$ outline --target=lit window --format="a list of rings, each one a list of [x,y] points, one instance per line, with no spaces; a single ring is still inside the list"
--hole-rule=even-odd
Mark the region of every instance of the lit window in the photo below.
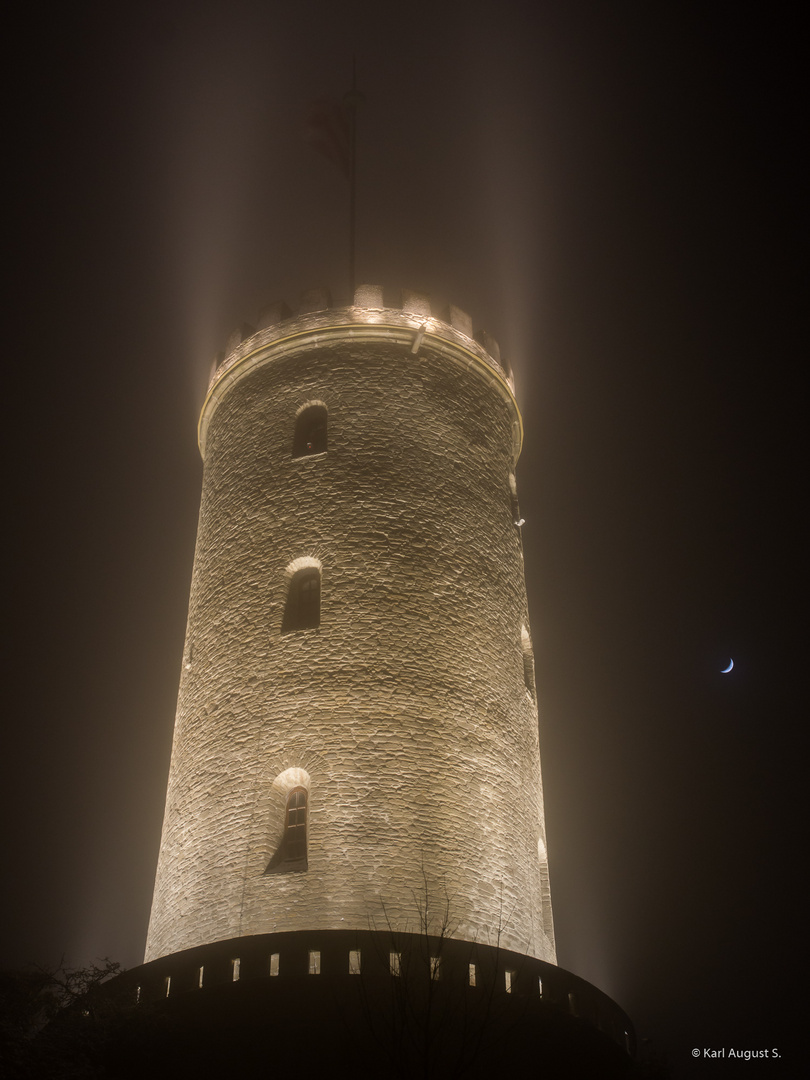
[[[307,810],[308,794],[305,788],[299,786],[290,791],[285,803],[283,836],[280,845],[270,861],[265,873],[283,873],[308,869],[307,860]]]
[[[517,525],[522,523],[517,493],[516,480],[514,474],[510,473],[509,478],[509,482],[511,502],[511,509],[513,522]]]
[[[349,974],[359,975],[361,972],[361,954],[360,950],[349,950]]]
[[[311,405],[303,410],[297,417],[293,442],[293,458],[299,458],[324,453],[327,449],[327,411],[324,405]]]
[[[309,950],[309,966],[308,970],[310,975],[317,975],[321,973],[321,955],[319,950]]]
[[[306,859],[307,851],[307,791],[303,788],[296,788],[290,794],[287,800],[285,816],[284,855],[286,861],[297,861]]]
[[[505,974],[505,989],[507,993],[512,993],[514,982],[516,975],[515,971],[506,969]]]
[[[401,972],[402,958],[401,953],[397,952],[390,952],[389,956],[390,972],[392,976],[400,976]]]
[[[232,960],[232,981],[234,982],[239,981],[240,975],[240,958],[236,958]]]
[[[521,641],[523,653],[523,659],[524,679],[526,690],[529,695],[533,700],[536,696],[535,669],[534,659],[530,636],[524,625],[521,631]]]
[[[473,963],[469,963],[469,984],[472,988],[476,986],[476,965]]]
[[[270,976],[279,976],[279,953],[275,953],[270,955],[269,970]]]
[[[320,621],[320,570],[316,567],[305,567],[294,574],[290,582],[282,626],[282,633],[319,627]]]

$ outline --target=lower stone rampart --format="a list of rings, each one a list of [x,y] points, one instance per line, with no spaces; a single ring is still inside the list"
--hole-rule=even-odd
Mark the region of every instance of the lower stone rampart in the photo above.
[[[599,1031],[628,1054],[635,1054],[635,1037],[631,1019],[610,997],[583,979],[555,965],[510,950],[446,937],[382,930],[312,930],[250,936],[212,943],[160,958],[123,974],[117,983],[128,983],[131,1002],[146,1005],[191,998],[209,991],[219,993],[261,983],[283,997],[293,985],[298,989],[328,987],[338,1000],[348,1003],[351,992],[375,1000],[390,1000],[392,987],[403,986],[408,1009],[418,1012],[431,992],[453,997],[458,1008],[463,997],[471,1003],[470,1016],[479,1003],[493,1016],[509,1013],[515,1017],[553,1012]]]

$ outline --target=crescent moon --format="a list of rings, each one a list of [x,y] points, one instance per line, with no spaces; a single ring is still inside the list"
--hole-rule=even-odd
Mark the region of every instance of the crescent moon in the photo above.
[[[721,673],[726,673],[730,672],[733,668],[734,664],[733,659],[730,659],[728,667],[725,669],[721,669]]]

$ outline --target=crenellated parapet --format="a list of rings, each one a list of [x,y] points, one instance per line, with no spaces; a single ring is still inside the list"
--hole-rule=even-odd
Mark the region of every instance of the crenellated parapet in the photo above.
[[[208,426],[217,407],[235,385],[257,368],[273,361],[323,347],[384,345],[389,354],[421,359],[439,354],[459,372],[477,372],[506,402],[513,415],[513,453],[516,461],[522,444],[522,421],[515,397],[514,380],[508,363],[502,358],[497,340],[484,329],[475,329],[468,313],[453,305],[447,305],[436,315],[428,294],[402,289],[396,306],[390,306],[390,298],[379,285],[359,285],[356,289],[352,306],[333,307],[328,289],[316,289],[303,292],[294,312],[285,302],[270,303],[260,310],[257,326],[245,323],[235,329],[228,338],[225,351],[215,358],[198,428],[198,441],[204,457]]]
[[[501,354],[498,342],[486,329],[474,327],[472,318],[456,305],[447,305],[437,312],[429,294],[403,289],[394,304],[381,286],[363,284],[356,287],[352,306],[333,307],[331,295],[327,289],[313,289],[303,292],[294,308],[282,301],[267,304],[260,310],[256,326],[244,322],[230,334],[224,351],[216,355],[212,368],[209,390],[229,371],[251,353],[281,339],[338,326],[376,326],[404,332],[403,341],[412,343],[415,354],[426,338],[441,339],[467,350],[498,373],[514,394],[514,382],[510,366]]]

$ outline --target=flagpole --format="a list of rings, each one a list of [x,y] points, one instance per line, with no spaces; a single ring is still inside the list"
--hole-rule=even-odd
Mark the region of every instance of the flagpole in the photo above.
[[[356,58],[352,60],[352,88],[344,97],[344,103],[349,114],[350,158],[349,166],[350,170],[349,235],[349,278],[350,292],[349,303],[353,305],[356,281],[355,264],[356,238],[356,119],[357,105],[363,100],[362,95],[358,93],[356,85]]]

